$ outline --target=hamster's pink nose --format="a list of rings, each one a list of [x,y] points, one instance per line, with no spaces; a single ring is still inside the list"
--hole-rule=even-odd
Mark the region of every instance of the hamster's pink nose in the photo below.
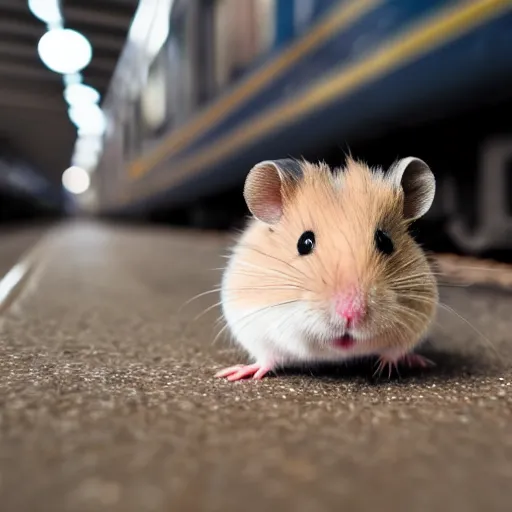
[[[362,320],[366,314],[366,302],[361,293],[354,292],[347,294],[340,294],[335,297],[335,306],[336,314],[343,318],[347,321],[347,325],[356,324]]]

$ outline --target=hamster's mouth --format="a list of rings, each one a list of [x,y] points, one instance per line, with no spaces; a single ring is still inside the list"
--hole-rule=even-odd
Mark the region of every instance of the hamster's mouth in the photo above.
[[[356,342],[356,341],[353,337],[348,334],[347,334],[339,338],[336,338],[333,343],[335,347],[346,350],[352,347]]]

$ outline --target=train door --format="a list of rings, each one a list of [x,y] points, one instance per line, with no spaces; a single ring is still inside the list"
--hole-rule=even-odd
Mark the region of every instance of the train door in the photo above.
[[[241,2],[237,0],[216,0],[213,5],[213,71],[215,88],[217,93],[221,92],[245,74],[255,63],[257,59],[265,55],[274,45],[276,0],[249,0]]]

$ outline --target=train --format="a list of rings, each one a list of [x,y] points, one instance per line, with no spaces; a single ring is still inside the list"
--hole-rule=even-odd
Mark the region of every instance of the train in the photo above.
[[[252,165],[261,160],[289,156],[324,155],[330,150],[341,156],[345,148],[386,146],[385,157],[408,156],[402,153],[420,150],[422,157],[429,153],[428,144],[444,148],[433,156],[439,184],[437,207],[430,215],[446,218],[446,232],[453,241],[468,252],[477,253],[493,248],[512,247],[512,178],[512,141],[505,112],[512,96],[512,1],[502,0],[168,0],[158,19],[159,25],[143,43],[127,40],[102,105],[107,121],[102,152],[92,180],[98,212],[105,214],[136,216],[142,212],[186,205],[241,184]],[[477,121],[467,105],[495,111],[501,121]],[[478,131],[482,126],[493,127],[484,133],[461,135],[473,126]],[[466,115],[458,128],[448,128],[450,119]],[[163,35],[157,49],[154,43],[157,34]],[[422,136],[423,126],[435,126]],[[450,139],[460,143],[450,148]]]

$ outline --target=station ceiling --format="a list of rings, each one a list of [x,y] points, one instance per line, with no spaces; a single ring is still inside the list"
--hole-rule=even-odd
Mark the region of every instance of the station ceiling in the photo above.
[[[21,155],[57,184],[60,180],[63,170],[69,165],[77,130],[68,118],[67,105],[64,100],[62,77],[46,68],[37,54],[37,43],[46,30],[46,26],[29,11],[26,0],[0,0],[0,149],[7,148]],[[89,39],[93,49],[93,60],[82,73],[85,83],[96,88],[103,98],[125,41],[130,24],[138,4],[138,0],[62,0],[62,9],[65,27],[77,30]]]

